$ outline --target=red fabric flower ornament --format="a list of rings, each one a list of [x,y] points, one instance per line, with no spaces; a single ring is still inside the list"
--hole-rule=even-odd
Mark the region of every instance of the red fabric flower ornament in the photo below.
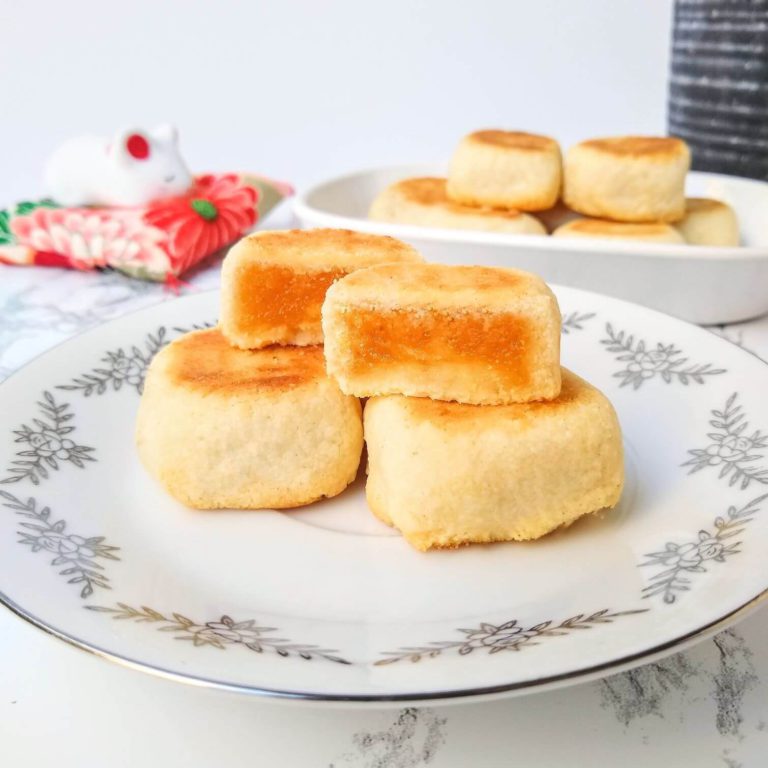
[[[157,201],[149,205],[143,217],[145,222],[166,232],[168,236],[168,251],[176,275],[183,273],[189,266],[226,246],[255,224],[256,218],[257,191],[252,187],[243,185],[236,174],[199,176],[191,191],[185,195]]]
[[[275,205],[293,191],[288,185],[250,174],[230,174],[197,176],[191,189],[183,195],[156,200],[144,207],[98,207],[62,208],[52,200],[19,203],[11,209],[0,211],[0,263],[58,266],[87,270],[109,267],[139,278],[166,282],[172,285],[178,282],[178,277],[201,260],[235,242]]]

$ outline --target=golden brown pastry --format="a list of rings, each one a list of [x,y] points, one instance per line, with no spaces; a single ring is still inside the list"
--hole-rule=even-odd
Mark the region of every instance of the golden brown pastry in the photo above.
[[[684,243],[683,237],[674,226],[660,222],[652,223],[639,223],[617,222],[603,219],[581,218],[567,223],[557,228],[552,234],[555,237],[582,238],[605,238],[676,244]]]
[[[176,500],[195,508],[282,508],[308,504],[320,498],[337,495],[354,479],[360,459],[363,435],[359,400],[342,394],[335,382],[326,375],[322,347],[275,347],[254,351],[232,348],[217,328],[189,333],[162,349],[151,363],[139,409],[136,436],[138,452],[145,467]]]
[[[450,198],[462,204],[516,209],[523,211],[537,211],[551,208],[557,201],[561,188],[562,162],[559,144],[552,138],[517,131],[483,130],[468,135],[461,140],[452,158],[449,171],[447,193]]]
[[[364,417],[368,459],[367,500],[375,516],[400,530],[409,543],[420,550],[479,542],[536,539],[591,512],[616,505],[620,497],[624,476],[621,432],[615,412],[605,396],[581,379],[563,368],[561,394],[553,401],[502,406],[475,406],[398,396],[375,397],[367,401]]]
[[[221,330],[232,345],[245,349],[261,348],[272,344],[311,345],[323,343],[319,312],[327,289],[334,280],[359,268],[381,263],[405,261],[421,261],[420,255],[411,247],[394,238],[336,229],[316,229],[310,230],[264,231],[245,237],[230,250],[222,265],[221,308]]]
[[[690,152],[684,141],[670,137],[625,136],[589,140],[571,147],[565,157],[563,200],[572,209],[588,216],[630,222],[676,222],[684,216],[684,182],[690,165]]]
[[[516,210],[503,210],[465,205],[448,199],[446,192],[446,180],[442,178],[425,177],[406,179],[388,186],[374,201],[368,216],[373,220],[419,226],[503,232],[511,234],[546,234],[544,227],[536,218]]]
[[[687,198],[684,217],[675,226],[686,242],[693,245],[720,246],[729,247],[738,246],[740,241],[738,220],[733,208],[721,201],[705,198]]]
[[[479,404],[498,404],[556,397],[560,389],[559,351],[561,319],[557,301],[545,283],[535,275],[514,269],[412,263],[385,265],[357,271],[336,282],[328,292],[322,313],[327,369],[337,380],[343,392],[360,396],[400,394]]]

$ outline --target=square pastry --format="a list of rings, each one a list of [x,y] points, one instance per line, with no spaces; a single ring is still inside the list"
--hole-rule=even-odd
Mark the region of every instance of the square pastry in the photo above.
[[[222,265],[221,312],[220,324],[223,334],[232,345],[245,349],[256,349],[274,344],[303,346],[322,344],[321,307],[328,287],[337,279],[357,269],[383,263],[406,261],[421,261],[421,257],[413,248],[393,238],[334,229],[271,231],[258,232],[243,239],[230,250]]]
[[[398,394],[474,404],[502,404],[556,398],[561,387],[559,362],[561,317],[556,298],[540,277],[519,270],[473,266],[469,267],[411,263],[385,265],[358,271],[335,283],[328,292],[323,309],[326,360],[329,373],[336,378],[343,392],[360,396]]]
[[[552,401],[502,406],[476,406],[399,396],[371,397],[364,410],[364,428],[368,454],[368,475],[366,491],[369,506],[377,517],[400,530],[408,542],[418,549],[454,547],[468,543],[536,539],[591,512],[613,506],[619,501],[624,479],[623,453],[620,427],[613,406],[600,391],[564,368],[561,394]]]

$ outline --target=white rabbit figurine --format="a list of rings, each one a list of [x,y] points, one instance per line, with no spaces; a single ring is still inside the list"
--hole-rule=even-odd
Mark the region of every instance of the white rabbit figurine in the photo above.
[[[132,129],[119,131],[111,140],[102,137],[84,136],[69,140],[59,147],[48,160],[45,172],[47,192],[58,203],[68,208],[90,205],[124,207],[141,206],[152,200],[184,193],[192,184],[192,177],[178,151],[178,137],[176,129],[170,125],[162,125],[149,132]]]

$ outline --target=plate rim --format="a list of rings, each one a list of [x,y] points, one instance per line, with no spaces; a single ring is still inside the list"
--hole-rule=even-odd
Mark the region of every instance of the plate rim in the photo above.
[[[1,591],[0,603],[18,617],[40,630],[80,650],[123,667],[149,674],[155,677],[198,687],[248,695],[267,700],[361,704],[389,704],[426,702],[432,704],[458,702],[467,699],[492,698],[541,692],[605,677],[608,671],[616,674],[683,650],[731,626],[754,612],[764,603],[768,603],[768,586],[762,592],[725,615],[703,626],[646,650],[588,667],[530,680],[502,684],[433,692],[378,694],[335,693],[283,690],[221,680],[166,669],[98,646],[57,628],[25,610]]]
[[[683,650],[742,620],[768,602],[768,584],[762,590],[739,606],[703,625],[652,647],[594,665],[533,679],[490,686],[480,686],[427,692],[391,693],[329,693],[272,688],[218,679],[164,668],[100,646],[59,628],[25,609],[0,589],[0,604],[17,617],[41,631],[80,650],[123,667],[143,672],[152,676],[197,687],[247,695],[270,701],[297,701],[307,703],[379,705],[383,706],[409,703],[450,704],[470,699],[480,701],[507,696],[541,692],[601,678],[634,668]],[[34,356],[0,382],[0,392],[6,383],[49,354],[81,337],[94,333],[138,314],[152,312],[165,305],[174,305],[180,300],[200,300],[219,294],[219,289],[215,288],[195,292],[175,299],[161,299],[69,336]],[[768,362],[727,339],[696,324],[635,302],[584,289],[552,283],[553,291],[564,290],[615,302],[679,323],[701,332],[717,343],[723,343],[766,366]]]

